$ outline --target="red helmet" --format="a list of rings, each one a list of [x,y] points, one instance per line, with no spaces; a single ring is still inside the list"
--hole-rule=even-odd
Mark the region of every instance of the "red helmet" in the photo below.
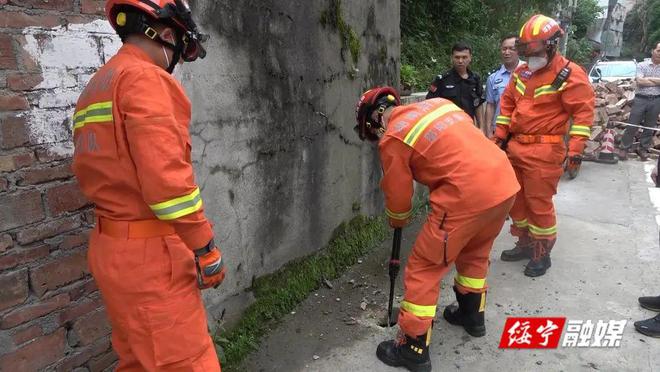
[[[549,45],[557,45],[559,39],[563,36],[564,32],[558,22],[553,19],[541,14],[538,14],[531,17],[521,28],[517,45],[518,53],[524,56],[528,56],[540,51]]]
[[[156,31],[150,26],[149,21],[159,21],[175,27],[181,34],[182,44],[181,57],[188,62],[205,57],[206,52],[202,45],[209,37],[198,32],[197,27],[191,16],[191,12],[187,0],[106,0],[105,12],[109,22],[120,35],[128,31],[142,33],[154,40],[157,36]],[[137,19],[137,13],[127,11],[130,7],[147,16],[145,20]]]
[[[381,113],[389,106],[395,106],[401,104],[398,92],[392,87],[386,86],[384,87],[375,87],[363,93],[356,107],[356,116],[357,124],[355,129],[361,140],[367,139],[371,141],[376,141],[380,138],[372,133],[370,129],[381,127],[381,123],[373,123],[371,116],[376,109]]]

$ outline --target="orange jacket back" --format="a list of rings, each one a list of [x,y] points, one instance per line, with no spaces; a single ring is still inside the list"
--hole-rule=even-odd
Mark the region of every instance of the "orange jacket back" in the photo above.
[[[473,124],[473,120],[457,106],[447,100],[438,98],[395,108],[390,117],[385,134],[379,144],[380,154],[384,174],[380,185],[385,194],[387,214],[391,217],[404,217],[411,209],[411,198],[413,194],[413,179],[429,187],[431,203],[436,213],[441,211],[454,215],[470,214],[491,208],[511,197],[520,189],[515,174],[505,153],[483,135]]]
[[[203,247],[213,236],[211,226],[205,218],[199,189],[195,183],[191,161],[191,142],[188,130],[191,114],[191,105],[179,83],[138,48],[126,43],[114,57],[93,76],[78,100],[73,121],[75,151],[72,167],[83,192],[96,206],[96,216],[123,221],[158,219],[172,223],[178,234],[191,249]]]

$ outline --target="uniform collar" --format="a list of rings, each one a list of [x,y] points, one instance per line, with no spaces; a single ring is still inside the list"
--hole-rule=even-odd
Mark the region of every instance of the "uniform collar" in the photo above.
[[[450,73],[456,76],[457,77],[462,79],[461,75],[460,74],[459,75],[457,71],[453,66]],[[466,71],[467,71],[468,76],[468,80],[472,78],[474,74],[473,73],[470,69],[469,66]]]
[[[502,64],[498,72],[501,73],[513,73],[513,71],[514,71],[524,63],[526,63],[519,59],[519,61],[517,65],[512,72],[509,72],[506,68],[504,64]]]
[[[124,43],[118,52],[118,54],[126,54],[145,62],[152,64],[157,65],[153,59],[144,51],[140,48],[135,45],[128,43]]]

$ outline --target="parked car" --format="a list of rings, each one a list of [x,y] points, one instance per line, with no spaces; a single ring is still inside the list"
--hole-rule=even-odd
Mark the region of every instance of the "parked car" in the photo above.
[[[624,79],[634,79],[636,76],[636,69],[637,63],[633,60],[626,61],[599,61],[594,65],[589,73],[590,81],[593,83],[601,81],[607,82]]]

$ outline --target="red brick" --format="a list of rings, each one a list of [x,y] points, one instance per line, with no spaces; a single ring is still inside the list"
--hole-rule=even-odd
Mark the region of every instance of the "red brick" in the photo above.
[[[0,35],[0,69],[17,69],[17,63],[16,58],[14,54],[13,42],[11,36],[7,35]]]
[[[47,209],[52,216],[59,216],[66,212],[74,211],[83,207],[89,204],[89,202],[84,196],[80,190],[77,182],[69,182],[51,188],[46,191],[46,203]]]
[[[16,345],[20,345],[26,342],[34,340],[34,339],[43,335],[43,330],[41,325],[36,324],[20,330],[15,332],[12,338]]]
[[[98,356],[90,360],[88,364],[90,372],[101,372],[105,369],[113,364],[118,358],[114,350],[110,350],[109,352],[103,355]]]
[[[45,215],[42,205],[41,195],[39,191],[35,190],[30,191],[0,195],[0,220],[0,231],[4,231],[39,221],[44,219]]]
[[[28,151],[15,154],[0,156],[0,172],[10,172],[32,165],[35,161],[35,156],[32,151]]]
[[[59,323],[63,325],[72,321],[84,315],[101,308],[103,305],[102,299],[99,297],[94,298],[90,298],[83,300],[76,304],[73,304],[68,308],[64,310],[58,315]]]
[[[43,9],[65,11],[69,11],[73,10],[73,0],[9,0],[10,4],[28,8]]]
[[[24,117],[9,116],[9,117],[4,118],[0,124],[0,146],[4,149],[9,149],[21,146],[27,144],[29,141],[27,130],[27,123]]]
[[[0,28],[17,28],[21,29],[32,26],[46,27],[48,28],[57,26],[61,24],[59,17],[52,15],[34,15],[28,14],[24,11],[17,12],[5,11],[0,11]]]
[[[89,345],[100,338],[109,334],[110,332],[110,326],[104,309],[101,309],[88,314],[76,320],[67,336],[69,345],[73,347],[83,345]]]
[[[0,236],[0,253],[4,253],[5,251],[13,246],[13,241],[12,237],[8,234],[3,234],[1,235]],[[2,270],[1,267],[0,270]]]
[[[33,304],[22,306],[3,316],[0,322],[0,329],[9,329],[37,318],[41,317],[65,306],[69,304],[69,295],[64,293],[44,301]]]
[[[17,233],[16,238],[19,243],[25,245],[40,240],[48,238],[66,232],[76,229],[80,227],[79,216],[73,216],[71,217],[65,218],[41,224],[40,225],[28,228],[24,228]]]
[[[2,94],[0,97],[0,111],[6,111],[25,110],[29,109],[29,104],[26,98],[19,94]]]
[[[110,348],[110,341],[108,336],[90,346],[81,348],[75,348],[73,354],[69,355],[56,365],[53,370],[57,372],[67,372],[76,371],[75,367],[80,366],[89,361],[92,357],[106,353],[107,353]],[[85,367],[83,370],[89,372]]]
[[[78,234],[64,236],[62,243],[59,245],[59,249],[66,250],[86,245],[88,243],[91,230],[87,229],[82,232]]]
[[[21,35],[14,38],[18,44],[16,59],[18,65],[23,71],[34,72],[41,72],[41,68],[39,64],[30,54],[26,49],[27,41],[25,36]]]
[[[72,301],[76,301],[81,298],[89,295],[94,292],[98,291],[96,284],[92,278],[86,279],[69,286],[68,292]]]
[[[53,261],[30,270],[30,284],[33,291],[40,297],[44,295],[49,290],[53,290],[63,285],[70,283],[83,277],[88,273],[85,251],[81,251],[71,255],[59,257]]]
[[[36,152],[37,157],[40,162],[45,163],[49,163],[55,161],[70,159],[70,155],[62,154],[49,151],[47,148],[39,148]]]
[[[52,334],[38,338],[19,349],[0,356],[0,370],[5,371],[34,371],[41,370],[45,367],[57,361],[63,355],[65,346],[65,329],[59,329]]]
[[[104,15],[104,11],[105,1],[95,0],[81,0],[81,13],[86,14],[91,14]]]
[[[28,269],[23,269],[21,270],[6,274],[0,276],[0,288],[2,289],[0,292],[0,311],[7,309],[22,303],[27,299],[28,293]],[[0,370],[4,370],[1,367]]]
[[[18,91],[26,91],[31,90],[40,84],[43,80],[42,74],[28,73],[12,73],[7,76],[7,82],[8,86],[11,90]]]
[[[17,184],[20,186],[29,185],[34,185],[55,180],[66,179],[72,177],[73,175],[70,162],[66,162],[66,163],[50,167],[42,168],[32,168],[24,171],[19,175]]]
[[[80,15],[76,14],[74,15],[70,15],[66,17],[66,22],[70,24],[86,24],[98,19],[98,17],[93,15]]]
[[[27,248],[15,248],[5,255],[0,256],[0,270],[4,270],[12,268],[18,265],[29,263],[49,255],[49,247],[46,245],[39,245],[39,246]]]

